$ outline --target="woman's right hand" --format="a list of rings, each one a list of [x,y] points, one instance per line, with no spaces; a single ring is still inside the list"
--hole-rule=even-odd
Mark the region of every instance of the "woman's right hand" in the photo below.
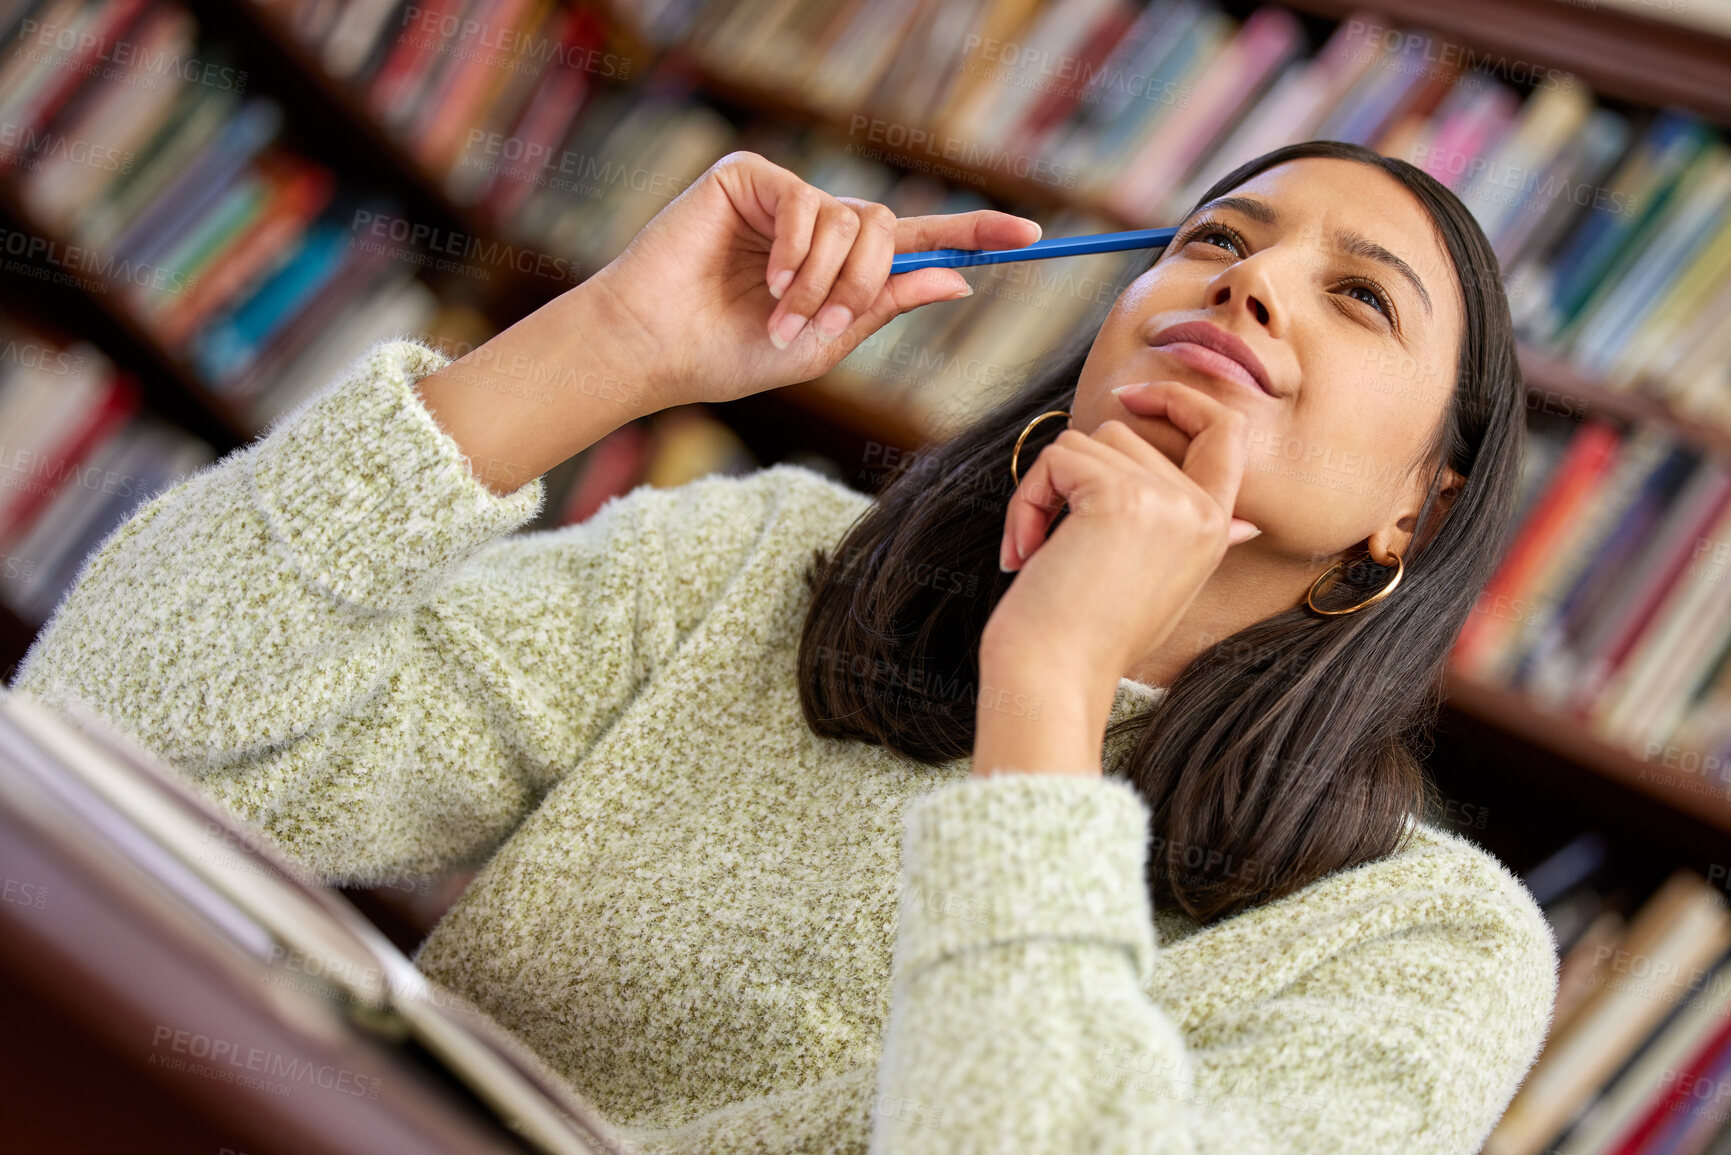
[[[1042,231],[1034,221],[995,210],[901,218],[877,202],[830,195],[756,153],[737,151],[724,156],[656,215],[613,261],[574,290],[603,293],[619,323],[611,339],[619,344],[622,363],[641,368],[639,384],[654,401],[647,411],[686,403],[727,401],[822,375],[893,317],[922,305],[966,295],[969,285],[956,269],[931,268],[890,276],[891,258],[898,253],[941,248],[1015,248],[1034,242]],[[787,317],[812,319],[786,344],[773,334]],[[817,329],[836,309],[847,310],[839,335],[829,340]]]

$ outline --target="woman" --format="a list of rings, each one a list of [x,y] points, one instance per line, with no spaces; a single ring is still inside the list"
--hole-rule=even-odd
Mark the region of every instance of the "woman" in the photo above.
[[[1524,400],[1493,253],[1459,200],[1414,168],[1353,146],[1315,142],[1272,152],[1223,178],[1094,334],[961,435],[919,457],[874,500],[792,465],[623,496],[577,527],[511,538],[543,501],[540,474],[630,418],[679,403],[731,399],[821,374],[895,314],[965,290],[954,269],[887,276],[893,251],[1029,244],[1038,226],[995,211],[897,221],[882,205],[826,195],[749,152],[726,156],[654,219],[609,267],[455,363],[412,341],[384,343],[260,440],[155,498],[98,550],[19,671],[17,691],[93,703],[329,880],[367,882],[485,862],[416,960],[522,1037],[644,1151],[1473,1152],[1500,1115],[1547,1033],[1556,948],[1533,900],[1492,856],[1425,821],[1423,777],[1406,745],[1434,708],[1438,672],[1506,531],[1518,470]]]

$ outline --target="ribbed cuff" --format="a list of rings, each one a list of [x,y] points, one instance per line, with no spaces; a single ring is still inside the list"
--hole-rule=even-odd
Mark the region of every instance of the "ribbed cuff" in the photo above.
[[[1120,946],[1128,953],[1139,979],[1151,974],[1156,947],[1151,904],[1144,880],[1150,814],[1140,795],[1124,779],[1049,774],[1007,773],[948,784],[919,800],[908,812],[903,844],[904,888],[901,896],[895,967],[909,973],[960,951],[1037,938],[1073,939]]]
[[[417,604],[442,575],[491,540],[522,526],[537,514],[545,494],[540,477],[501,497],[474,477],[455,440],[440,428],[412,386],[450,362],[440,352],[410,340],[384,341],[355,362],[347,377],[254,447],[248,457],[253,501],[273,540],[283,549],[309,585],[339,603],[386,611]]]

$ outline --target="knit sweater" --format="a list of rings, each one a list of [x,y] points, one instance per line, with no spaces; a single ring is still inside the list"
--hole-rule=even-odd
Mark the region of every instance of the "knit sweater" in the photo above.
[[[872,744],[815,736],[800,715],[794,654],[808,599],[800,573],[814,546],[833,544],[873,500],[806,468],[784,465],[662,489],[639,486],[575,527],[519,534],[546,497],[539,479],[504,497],[482,486],[413,387],[446,360],[423,344],[381,343],[258,439],[142,505],[92,556],[20,668],[12,688],[51,704],[81,698],[326,880],[361,884],[479,864],[479,873],[417,952],[418,967],[511,1030],[643,1153],[814,1152],[1473,1153],[1506,1106],[1546,1035],[1555,988],[1555,942],[1532,897],[1495,857],[1459,835],[1416,822],[1403,849],[1202,929],[1177,911],[1154,911],[1144,881],[1150,811],[1116,766],[1126,746],[1103,742],[1103,777],[1016,773],[973,779],[968,758],[933,768]],[[1110,717],[1146,710],[1161,690],[1121,680]]]

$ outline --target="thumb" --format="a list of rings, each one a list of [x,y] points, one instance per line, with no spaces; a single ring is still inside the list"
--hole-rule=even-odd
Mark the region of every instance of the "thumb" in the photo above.
[[[893,297],[897,315],[928,304],[958,299],[972,294],[974,289],[961,273],[953,269],[929,268],[895,275],[886,283]]]
[[[851,340],[850,349],[899,315],[928,304],[960,299],[973,293],[972,287],[960,273],[952,269],[928,268],[891,276],[870,309],[844,336]],[[857,331],[858,337],[850,336]]]

